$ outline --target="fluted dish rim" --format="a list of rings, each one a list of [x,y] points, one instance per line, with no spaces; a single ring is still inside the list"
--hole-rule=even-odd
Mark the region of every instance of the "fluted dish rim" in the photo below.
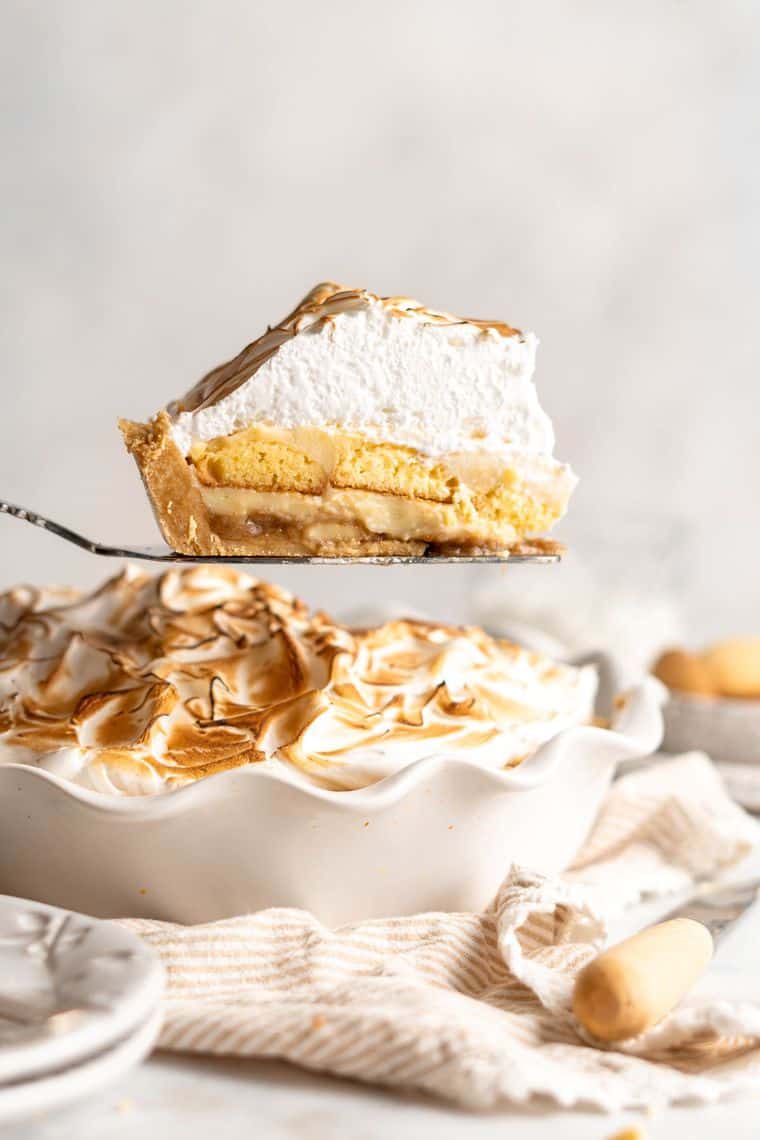
[[[274,781],[292,788],[293,794],[359,814],[392,805],[440,770],[455,771],[492,794],[531,790],[549,782],[563,763],[571,762],[579,753],[592,750],[605,765],[651,754],[661,742],[663,728],[662,707],[667,695],[663,685],[654,677],[646,677],[626,691],[615,708],[615,677],[620,674],[613,660],[602,652],[574,659],[573,664],[596,664],[600,672],[600,686],[596,711],[610,717],[610,726],[578,725],[563,729],[518,765],[510,768],[492,769],[443,752],[416,760],[368,786],[349,790],[335,790],[319,786],[285,765],[254,763],[216,773],[179,787],[142,795],[119,796],[90,789],[47,770],[13,762],[1,766],[7,771],[20,771],[51,784],[68,797],[108,815],[146,820],[175,814],[206,799],[223,798],[227,792],[257,780]]]

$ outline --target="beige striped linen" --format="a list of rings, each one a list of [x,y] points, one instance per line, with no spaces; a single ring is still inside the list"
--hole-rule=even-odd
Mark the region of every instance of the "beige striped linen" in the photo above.
[[[306,1068],[388,1086],[421,1090],[474,1109],[543,1095],[562,1105],[586,1104],[609,1110],[690,1099],[709,1102],[726,1093],[760,1085],[760,1008],[717,1001],[690,999],[663,1024],[621,1049],[600,1049],[583,1039],[569,1009],[574,973],[604,944],[605,918],[644,895],[670,891],[736,862],[758,841],[758,825],[729,799],[707,757],[695,752],[626,776],[613,786],[594,831],[571,872],[550,879],[513,866],[487,913],[433,913],[363,922],[331,931],[303,910],[274,909],[191,928],[142,919],[125,921],[161,954],[169,979],[160,1047],[179,1052],[286,1059]]]

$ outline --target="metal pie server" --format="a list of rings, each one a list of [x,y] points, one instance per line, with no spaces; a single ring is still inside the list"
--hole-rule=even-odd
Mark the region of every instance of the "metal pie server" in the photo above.
[[[111,545],[87,538],[66,526],[29,509],[0,499],[0,514],[6,514],[48,531],[55,536],[96,555],[166,563],[293,564],[366,564],[379,565],[402,564],[456,564],[460,563],[543,564],[560,562],[563,551],[562,544],[548,539],[521,542],[512,553],[507,551],[483,554],[445,555],[440,554],[352,556],[268,555],[188,555],[175,552],[166,544],[151,546]]]

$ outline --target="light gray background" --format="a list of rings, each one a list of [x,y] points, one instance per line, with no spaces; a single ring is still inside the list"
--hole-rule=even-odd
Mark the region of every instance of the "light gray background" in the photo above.
[[[266,3],[164,0],[5,2],[0,7],[2,340],[0,346],[0,494],[58,517],[101,539],[150,542],[156,533],[138,478],[115,429],[118,415],[143,418],[281,316],[313,282],[329,277],[477,316],[497,316],[536,331],[542,339],[537,377],[544,404],[555,419],[559,455],[572,461],[582,480],[565,533],[580,558],[595,558],[605,535],[631,542],[633,571],[659,559],[661,538],[670,544],[671,578],[689,604],[696,635],[738,629],[757,621],[758,378],[757,359],[760,198],[757,192],[760,6],[752,2],[588,1],[579,3],[413,0]],[[438,608],[439,617],[467,617],[474,571],[311,568],[275,574],[316,603],[332,605],[383,594]],[[112,568],[13,521],[0,519],[0,587],[21,579],[92,583]],[[626,539],[627,520],[651,513],[656,542],[637,526]],[[564,569],[507,572],[552,575],[561,593]]]

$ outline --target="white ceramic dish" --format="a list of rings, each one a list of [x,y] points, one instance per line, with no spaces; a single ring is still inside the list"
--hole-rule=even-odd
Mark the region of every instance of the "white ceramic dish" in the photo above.
[[[489,903],[511,862],[549,872],[567,867],[589,831],[618,763],[653,752],[660,743],[662,686],[650,678],[629,693],[623,705],[612,712],[612,729],[582,726],[563,731],[515,769],[494,772],[445,756],[423,759],[365,790],[335,792],[294,782],[285,771],[274,773],[251,766],[221,773],[175,791],[150,797],[113,798],[84,789],[38,769],[16,765],[0,766],[0,891],[23,895],[105,917],[122,915],[151,916],[184,923],[209,921],[270,906],[304,907],[332,926],[370,917],[432,910],[478,910]],[[599,658],[601,678],[598,712],[610,713],[610,662]]]
[[[713,760],[726,763],[760,765],[760,700],[705,696],[671,691],[664,711],[665,731],[663,749],[675,753],[697,749],[707,752]]]

